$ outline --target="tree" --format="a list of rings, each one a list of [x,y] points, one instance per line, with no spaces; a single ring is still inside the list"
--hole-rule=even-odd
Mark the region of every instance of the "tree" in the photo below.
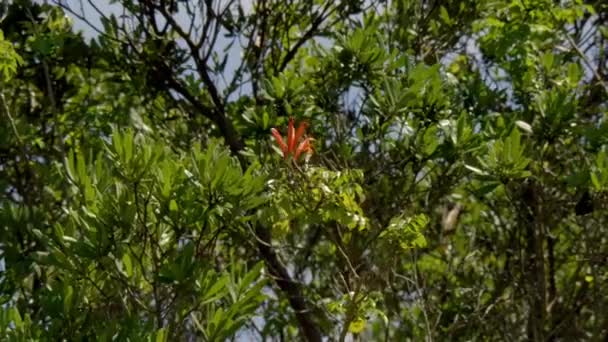
[[[0,329],[7,340],[186,340],[267,339],[344,340],[350,335],[359,340],[602,340],[608,338],[606,246],[606,191],[608,184],[606,142],[608,6],[601,1],[554,2],[545,0],[491,1],[251,1],[114,1],[103,8],[98,1],[58,1],[41,5],[28,0],[14,0],[0,24],[0,108],[0,250],[4,264],[0,278]],[[90,42],[72,28],[76,19],[98,33]]]

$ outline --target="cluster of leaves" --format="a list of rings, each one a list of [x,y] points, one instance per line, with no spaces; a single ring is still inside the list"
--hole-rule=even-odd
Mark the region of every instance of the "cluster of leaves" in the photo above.
[[[165,341],[169,337],[200,335],[209,340],[222,339],[233,335],[266,297],[260,292],[266,283],[259,279],[262,265],[248,265],[237,262],[232,254],[221,254],[230,261],[224,266],[217,265],[214,251],[222,240],[228,253],[239,244],[226,242],[226,234],[236,239],[239,223],[249,211],[264,203],[263,188],[264,180],[255,176],[253,167],[243,174],[237,161],[218,145],[211,142],[205,151],[196,145],[187,153],[172,153],[164,144],[128,130],[127,133],[115,132],[110,143],[97,153],[70,152],[64,163],[54,163],[67,182],[62,217],[49,227],[33,227],[27,231],[40,244],[28,255],[23,255],[10,244],[3,246],[3,255],[7,264],[12,266],[5,271],[5,285],[19,286],[22,281],[44,281],[45,286],[33,293],[43,300],[38,310],[46,317],[39,317],[28,331],[32,337],[41,334],[42,325],[49,336],[84,337],[134,339],[145,338],[152,331],[157,341]],[[9,228],[28,221],[27,214],[19,204],[7,204],[3,211],[3,221]],[[13,262],[24,258],[25,268],[35,267],[33,275],[20,268],[15,268]],[[14,312],[15,308],[25,309],[24,298],[18,298],[8,312]],[[55,319],[45,322],[49,315]]]

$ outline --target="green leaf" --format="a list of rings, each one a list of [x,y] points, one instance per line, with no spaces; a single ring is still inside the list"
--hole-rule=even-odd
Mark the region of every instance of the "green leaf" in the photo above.
[[[440,16],[441,18],[445,23],[449,25],[452,24],[452,21],[449,15],[447,10],[444,6],[440,6]]]
[[[480,197],[484,196],[494,191],[497,187],[501,185],[501,183],[496,181],[488,181],[490,182],[485,182],[479,187],[475,190],[476,195]]]
[[[162,328],[158,330],[157,330],[155,334],[155,338],[154,341],[157,342],[166,342],[167,340],[167,332],[166,328]]]
[[[5,40],[3,31],[0,29],[0,72],[1,80],[7,82],[13,78],[17,71],[18,66],[22,65],[24,61],[21,57],[15,50],[12,43]]]
[[[518,127],[527,133],[531,134],[533,133],[531,125],[523,121],[519,120],[518,119],[515,123]]]
[[[229,281],[229,277],[227,275],[215,280],[214,284],[208,289],[204,289],[203,297],[200,304],[207,304],[215,301],[219,299],[225,295],[225,290]]]
[[[552,69],[554,61],[554,54],[549,52],[544,54],[541,59],[542,64],[545,69],[550,71]]]
[[[379,236],[387,238],[390,242],[395,243],[404,251],[413,248],[421,248],[426,246],[427,242],[421,232],[429,222],[428,216],[420,214],[413,217],[404,217],[402,214],[392,218],[387,228]]]
[[[131,130],[127,130],[123,133],[123,137],[122,141],[123,145],[122,147],[124,152],[123,159],[125,162],[129,162],[133,160],[133,134]]]
[[[568,64],[568,71],[567,73],[569,82],[574,86],[576,86],[580,80],[582,76],[582,72],[581,68],[578,63],[572,63]]]
[[[281,79],[273,76],[271,79],[272,84],[273,88],[273,95],[274,95],[276,99],[281,99],[284,97],[285,93],[285,86]]]
[[[219,158],[219,160],[215,160],[215,164],[213,167],[213,171],[214,177],[211,183],[211,189],[216,189],[218,184],[225,176],[228,171],[228,167],[230,162],[232,161],[230,157],[226,155],[222,154]]]
[[[66,157],[64,162],[66,171],[70,181],[74,182],[78,182],[77,174],[75,164],[75,154],[73,150],[69,152],[68,151],[68,156]]]
[[[267,129],[269,128],[270,119],[269,115],[267,111],[264,111],[262,115],[262,128],[266,130]]]
[[[23,322],[20,314],[17,308],[12,306],[9,310],[9,321],[14,323],[17,330],[21,330],[23,327]]]
[[[479,175],[487,175],[487,173],[483,171],[482,170],[477,168],[470,165],[465,165],[465,169],[466,168],[471,171]]]
[[[592,172],[590,175],[591,180],[594,187],[596,191],[600,191],[602,189],[602,185],[597,175],[597,174]]]
[[[169,205],[169,210],[172,212],[176,212],[178,211],[178,207],[177,202],[173,199],[171,199]]]
[[[133,266],[131,258],[129,254],[128,253],[124,253],[121,259],[122,260],[122,264],[124,268],[124,270],[128,278],[131,278],[133,275]]]
[[[359,318],[354,319],[349,325],[348,331],[354,334],[358,334],[362,332],[365,328],[366,324],[366,320],[362,318],[358,317]]]
[[[423,140],[424,146],[423,144],[424,151],[426,155],[432,155],[433,153],[437,148],[439,144],[438,138],[437,135],[437,130],[438,130],[436,126],[432,126],[428,128],[427,129],[424,134]]]
[[[247,287],[251,285],[259,276],[261,271],[264,266],[264,262],[258,262],[254,267],[249,270],[249,271],[243,278],[240,282],[240,291],[243,291],[245,287]]]
[[[73,298],[74,290],[72,286],[68,285],[67,284],[64,288],[63,301],[63,305],[64,313],[67,315],[70,311],[72,307]]]

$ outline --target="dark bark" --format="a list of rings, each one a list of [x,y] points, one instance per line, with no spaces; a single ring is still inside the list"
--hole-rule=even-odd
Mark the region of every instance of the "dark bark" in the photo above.
[[[302,291],[298,283],[294,282],[288,273],[286,269],[281,263],[276,253],[270,244],[271,238],[270,232],[264,227],[258,226],[256,229],[256,234],[258,238],[257,246],[261,256],[264,259],[269,272],[282,292],[286,294],[289,302],[294,312],[299,325],[300,332],[307,341],[322,341],[322,335],[317,324],[312,320],[313,315],[308,304],[302,294]]]

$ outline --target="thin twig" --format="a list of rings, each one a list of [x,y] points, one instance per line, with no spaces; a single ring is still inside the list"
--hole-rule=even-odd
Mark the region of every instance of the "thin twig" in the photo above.
[[[579,56],[584,62],[587,67],[591,70],[598,82],[604,89],[608,96],[608,85],[604,81],[602,77],[598,72],[593,66],[593,63],[589,59],[587,55],[583,52],[567,31],[567,30],[560,25],[560,27],[565,37],[571,45],[575,50]],[[550,12],[554,19],[554,20],[558,21],[557,17],[554,12],[550,8]]]
[[[24,145],[23,141],[19,133],[13,118],[6,102],[5,96],[3,91],[0,91],[0,104],[2,107],[4,115],[6,116],[9,122],[16,139],[17,139],[18,144],[23,147]]]
[[[294,58],[300,47],[301,47],[310,39],[314,37],[317,31],[321,25],[337,8],[337,6],[330,10],[332,2],[328,2],[327,6],[323,10],[319,15],[312,23],[310,28],[304,34],[287,53],[280,66],[278,70],[280,73],[286,68],[290,61]],[[329,10],[326,14],[325,12]]]

